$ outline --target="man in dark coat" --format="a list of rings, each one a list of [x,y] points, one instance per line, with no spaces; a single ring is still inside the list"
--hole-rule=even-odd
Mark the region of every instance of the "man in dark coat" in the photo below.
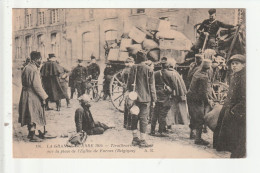
[[[19,117],[18,122],[21,123],[21,126],[27,125],[29,133],[28,136],[31,142],[41,142],[42,140],[36,136],[35,135],[36,126],[44,126],[46,125],[46,121],[42,105],[45,104],[45,100],[49,97],[48,96],[42,87],[42,85],[38,68],[40,67],[41,61],[41,57],[40,52],[33,51],[30,55],[31,59],[31,62],[30,62],[25,66],[21,76],[22,86],[22,90],[20,98],[19,107]]]
[[[105,130],[109,129],[110,127],[103,123],[97,122],[94,121],[92,114],[90,110],[91,105],[90,102],[91,100],[89,96],[85,94],[83,94],[78,100],[80,101],[81,107],[76,110],[75,113],[75,121],[77,134],[79,132],[85,131],[88,135],[94,135],[103,134]]]
[[[210,105],[211,107],[213,103],[210,99],[209,87],[208,82],[209,81],[208,72],[211,66],[211,60],[207,59],[203,60],[201,69],[196,72],[193,76],[189,90],[187,94],[187,99],[189,111],[191,118],[190,124],[191,134],[193,130],[196,130],[195,144],[200,145],[208,145],[209,143],[201,138],[204,121],[204,116]]]
[[[150,108],[150,103],[154,106],[157,99],[156,96],[155,83],[153,70],[148,66],[144,63],[147,59],[146,55],[143,51],[139,51],[137,54],[136,65],[132,66],[128,80],[128,91],[133,91],[137,93],[137,99],[135,102],[136,106],[138,106],[140,111],[138,115],[136,116],[132,116],[132,122],[131,127],[133,132],[133,136],[132,145],[136,146],[137,144],[141,147],[150,147],[153,145],[148,144],[145,139],[147,125],[148,123],[148,119]],[[137,136],[137,127],[138,121],[141,121],[139,122],[140,128],[140,140]]]
[[[84,67],[82,61],[84,60],[79,59],[78,62],[78,66],[73,69],[72,72],[71,77],[73,81],[74,86],[77,90],[78,94],[78,98],[85,93],[87,85],[87,82],[88,72],[86,67]]]
[[[61,73],[60,68],[56,60],[56,58],[54,54],[49,54],[49,59],[46,63],[45,62],[41,68],[41,73],[43,86],[45,90],[49,97],[48,98],[46,105],[47,110],[49,110],[48,101],[55,102],[56,102],[57,111],[59,111],[60,104],[60,100],[65,98],[65,92],[64,92],[60,83],[59,77]]]
[[[103,86],[103,90],[104,94],[103,98],[105,101],[107,97],[110,96],[110,82],[113,77],[113,76],[115,73],[115,71],[110,64],[107,64],[105,69],[104,70],[104,77]]]
[[[237,54],[231,57],[227,64],[230,65],[233,72],[230,83],[228,94],[223,107],[220,113],[218,121],[216,128],[214,132],[213,141],[213,147],[217,149],[217,151],[231,151],[231,158],[241,158],[245,157],[246,153],[246,73],[245,64],[246,60],[245,56]]]
[[[199,38],[191,49],[196,53],[199,53],[199,49],[201,49],[203,45],[206,36],[208,36],[208,40],[206,44],[206,49],[215,49],[216,45],[216,36],[218,32],[219,28],[227,28],[229,29],[235,27],[232,25],[226,24],[217,20],[216,19],[216,9],[211,9],[208,11],[209,15],[209,19],[204,20],[200,26],[197,31],[200,35],[200,37]]]
[[[88,74],[92,76],[92,79],[97,80],[98,80],[98,78],[100,74],[100,68],[98,64],[96,62],[96,58],[95,56],[91,56],[91,61],[87,68],[88,70]]]

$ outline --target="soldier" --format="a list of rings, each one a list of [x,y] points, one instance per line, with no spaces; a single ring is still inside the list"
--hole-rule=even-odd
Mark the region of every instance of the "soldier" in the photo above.
[[[207,59],[206,59],[204,60],[203,60],[201,69],[198,70],[193,76],[189,90],[187,94],[187,99],[189,111],[189,113],[191,117],[190,126],[191,132],[191,136],[189,137],[193,138],[192,137],[193,130],[196,130],[195,143],[195,144],[200,145],[208,145],[209,143],[201,138],[202,130],[203,128],[205,111],[207,111],[209,106],[213,107],[213,102],[210,98],[208,81],[209,81],[208,71],[211,67],[211,60]]]
[[[202,62],[204,58],[203,55],[197,54],[195,56],[195,62],[193,62],[190,64],[188,73],[187,78],[186,87],[189,88],[190,84],[190,83],[195,72],[199,69]]]
[[[125,62],[125,66],[126,66],[123,70],[122,74],[123,80],[122,80],[126,85],[127,87],[127,82],[131,68],[134,64],[134,59],[131,57],[129,57]],[[131,114],[129,112],[129,108],[127,104],[127,100],[125,103],[124,110],[124,123],[123,127],[129,130],[131,129]],[[126,89],[125,87],[124,89]]]
[[[107,97],[110,96],[110,82],[113,77],[113,76],[115,72],[111,65],[109,64],[107,64],[105,69],[104,70],[104,76],[103,87],[104,97],[103,95],[103,100],[106,100]]]
[[[148,123],[148,119],[150,108],[150,103],[154,106],[157,99],[156,94],[154,76],[153,70],[144,63],[147,59],[145,52],[139,51],[137,54],[136,65],[132,66],[128,80],[128,91],[133,91],[137,93],[137,99],[135,102],[136,106],[138,106],[140,111],[138,115],[136,116],[132,116],[132,121],[131,126],[133,134],[133,138],[132,143],[133,146],[139,145],[141,147],[152,147],[153,145],[148,144],[145,137],[146,135],[146,131]],[[140,122],[139,121],[140,129],[140,139],[138,138],[137,133],[137,125],[139,120]]]
[[[206,49],[215,49],[216,45],[216,36],[220,27],[223,28],[227,28],[229,29],[234,27],[233,25],[225,24],[224,23],[217,20],[216,19],[216,9],[211,9],[208,11],[209,15],[209,19],[204,20],[200,26],[197,31],[200,35],[200,37],[199,38],[191,49],[196,53],[199,53],[199,49],[201,49],[203,45],[206,36],[208,36],[208,40],[206,45]]]
[[[20,98],[19,107],[19,118],[18,122],[21,123],[21,126],[27,125],[28,129],[29,132],[28,137],[30,140],[30,142],[41,142],[42,140],[35,135],[35,131],[37,126],[45,126],[46,124],[45,114],[44,114],[42,105],[44,105],[46,100],[48,96],[42,87],[42,85],[38,68],[40,67],[42,58],[41,57],[40,52],[32,51],[30,55],[31,56],[31,60],[28,64],[24,69],[22,73],[22,90]]]
[[[83,60],[79,59],[78,58],[78,63],[77,67],[76,67],[72,70],[71,79],[73,79],[73,84],[75,89],[76,87],[78,94],[78,98],[85,93],[87,85],[87,82],[88,78],[87,80],[88,75],[87,68],[83,66]]]
[[[60,108],[60,100],[65,98],[66,93],[64,92],[60,83],[59,77],[61,74],[60,67],[57,63],[55,54],[49,54],[49,60],[45,63],[44,64],[41,69],[41,73],[43,86],[45,90],[49,97],[46,103],[47,108],[45,109],[50,110],[49,106],[48,105],[48,101],[56,102],[56,107],[58,112]]]
[[[100,68],[98,64],[96,62],[96,57],[92,55],[91,57],[91,61],[87,68],[88,68],[88,74],[92,76],[92,79],[97,80],[98,80],[98,78],[100,74]]]

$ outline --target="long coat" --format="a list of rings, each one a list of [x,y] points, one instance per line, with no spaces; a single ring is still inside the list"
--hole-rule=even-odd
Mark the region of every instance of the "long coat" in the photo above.
[[[242,70],[232,75],[231,78],[229,89],[225,103],[220,113],[216,129],[215,128],[213,139],[213,147],[220,151],[228,151],[232,152],[231,157],[244,157],[246,152],[246,69],[242,69]]]
[[[196,129],[201,128],[204,123],[204,116],[209,107],[209,83],[209,79],[208,72],[204,72],[200,70],[198,70],[193,76],[189,90],[187,94],[187,98],[189,113],[191,117],[190,126],[191,129]]]
[[[21,80],[22,78],[22,90],[20,98],[19,107],[19,117],[18,122],[21,123],[21,126],[27,125],[33,123],[33,122],[38,124],[39,125],[45,125],[46,123],[45,117],[43,113],[43,109],[41,103],[41,101],[47,99],[48,96],[42,87],[39,70],[37,68],[35,64],[31,63],[29,63],[24,69],[22,73]]]
[[[56,62],[50,61],[48,61],[42,66],[41,71],[42,81],[44,89],[48,95],[49,96],[48,99],[50,101],[57,101],[61,99],[64,99],[66,94],[63,90],[59,80],[59,77],[62,72],[60,67]]]
[[[133,91],[134,88],[133,87],[134,82],[136,81],[136,89],[135,89],[138,95],[137,100],[139,102],[152,102],[150,101],[156,102],[157,99],[156,94],[155,86],[154,73],[152,69],[144,63],[142,61],[142,63],[132,66],[130,72],[128,79],[128,83],[127,83],[129,92],[130,91]]]

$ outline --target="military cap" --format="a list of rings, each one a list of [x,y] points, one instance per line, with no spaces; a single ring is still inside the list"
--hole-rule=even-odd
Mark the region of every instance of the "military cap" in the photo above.
[[[48,54],[49,58],[50,59],[54,57],[56,57],[54,53],[50,53],[52,54]]]
[[[96,57],[92,55],[91,56],[91,60],[94,59],[96,59]]]
[[[76,60],[79,62],[77,63],[81,63],[83,60],[81,59]]]
[[[211,9],[207,11],[209,12],[208,13],[211,15],[215,13],[216,13],[216,9]]]
[[[32,51],[30,55],[32,61],[33,60],[41,59],[41,55],[40,52],[34,51]]]
[[[202,62],[202,68],[207,69],[209,69],[211,67],[212,61],[209,59],[204,59]]]
[[[245,63],[246,61],[246,57],[245,56],[240,54],[235,54],[237,55],[234,55],[228,60],[227,65],[230,65],[232,61],[238,61],[242,63]]]
[[[167,62],[167,57],[162,57],[160,63],[164,64],[165,63]]]

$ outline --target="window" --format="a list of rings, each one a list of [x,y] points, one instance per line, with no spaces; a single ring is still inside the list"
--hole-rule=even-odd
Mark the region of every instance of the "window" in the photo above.
[[[43,11],[39,11],[38,14],[38,23],[39,21],[38,25],[42,25],[45,24],[45,12]]]
[[[57,33],[52,33],[51,36],[51,49],[52,53],[55,53],[56,51],[57,46],[56,48],[57,45],[56,44],[56,39]]]
[[[41,54],[44,60],[45,60],[45,51],[44,38],[43,34],[39,34],[37,37],[37,45],[38,49],[37,49]]]
[[[144,14],[145,13],[145,9],[141,8],[142,9],[131,9],[131,13],[132,15],[139,14]]]
[[[87,33],[83,33],[82,38],[82,54],[83,60],[90,60],[91,55],[99,49],[96,49],[95,46],[95,41],[94,34],[91,32],[85,32]]]
[[[32,38],[30,35],[25,37],[26,47],[26,57],[29,57],[32,50]]]
[[[15,40],[15,59],[21,59],[22,58],[21,55],[21,49],[22,51],[21,46],[21,41],[19,37],[16,37]]]
[[[51,16],[50,14],[51,18],[51,24],[53,24],[59,22],[59,16],[60,18],[59,13],[59,9],[52,9],[51,12]]]
[[[94,10],[93,9],[89,9],[89,19],[93,19],[94,17]]]
[[[25,27],[31,27],[32,25],[32,21],[33,23],[32,18],[32,13],[31,9],[26,9],[25,12]]]
[[[105,40],[108,41],[113,41],[117,39],[117,31],[115,30],[109,30],[105,32]]]

